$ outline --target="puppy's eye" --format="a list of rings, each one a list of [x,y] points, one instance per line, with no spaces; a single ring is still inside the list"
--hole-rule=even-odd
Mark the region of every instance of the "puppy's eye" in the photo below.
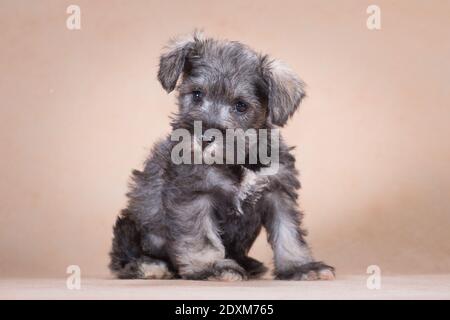
[[[195,102],[201,102],[201,101],[203,97],[203,93],[201,91],[197,90],[196,90],[192,92],[193,100]]]
[[[239,113],[243,113],[247,111],[248,110],[248,106],[245,102],[241,101],[238,101],[235,106],[236,111]]]

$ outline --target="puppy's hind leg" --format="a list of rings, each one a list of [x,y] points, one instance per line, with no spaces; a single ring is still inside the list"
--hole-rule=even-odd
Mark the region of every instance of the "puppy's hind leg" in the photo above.
[[[114,235],[112,248],[110,254],[110,261],[109,268],[118,278],[125,279],[168,279],[173,277],[172,271],[170,271],[166,262],[162,260],[153,258],[144,253],[141,246],[141,236],[134,222],[129,216],[129,212],[125,209],[117,219],[113,231]]]

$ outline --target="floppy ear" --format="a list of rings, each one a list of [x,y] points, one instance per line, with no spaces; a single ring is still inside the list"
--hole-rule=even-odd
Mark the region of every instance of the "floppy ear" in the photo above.
[[[285,125],[288,119],[294,114],[305,94],[303,81],[287,66],[278,60],[268,60],[267,57],[262,57],[262,66],[263,76],[267,84],[268,89],[268,94],[267,94],[269,114],[268,116],[271,123],[281,127]]]
[[[184,69],[187,57],[190,52],[194,47],[195,43],[198,41],[196,33],[194,35],[187,37],[174,40],[171,41],[166,48],[166,52],[161,55],[160,59],[158,75],[158,79],[162,85],[162,86],[169,94],[176,87],[177,81]]]

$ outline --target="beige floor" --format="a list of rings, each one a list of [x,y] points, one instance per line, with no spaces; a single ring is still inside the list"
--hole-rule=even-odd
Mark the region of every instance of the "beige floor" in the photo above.
[[[171,281],[167,280],[150,281],[142,280],[82,279],[80,290],[67,290],[65,279],[0,279],[0,299],[7,299],[450,299],[450,275],[421,275],[419,276],[383,276],[380,290],[369,290],[366,285],[366,277],[360,276],[343,276],[332,282],[297,282],[264,280],[235,283],[205,282],[175,280]]]

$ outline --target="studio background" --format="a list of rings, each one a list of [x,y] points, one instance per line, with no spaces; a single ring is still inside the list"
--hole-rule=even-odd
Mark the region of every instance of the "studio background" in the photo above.
[[[238,40],[288,63],[307,84],[308,96],[283,132],[288,144],[296,146],[297,165],[301,173],[302,186],[300,204],[305,214],[304,225],[309,231],[308,239],[317,258],[335,266],[339,274],[365,274],[367,266],[375,264],[386,274],[445,273],[450,271],[450,95],[450,1],[174,1],[0,0],[0,277],[65,277],[67,265],[80,265],[83,275],[109,277],[107,266],[114,220],[126,201],[125,195],[131,168],[140,168],[154,142],[169,132],[169,115],[176,110],[174,94],[167,95],[156,80],[158,57],[169,38],[202,27],[209,36]],[[66,28],[67,8],[71,3],[81,7],[81,30],[71,31]],[[381,7],[381,30],[368,31],[366,9],[371,3]],[[251,255],[270,264],[272,255],[263,233],[252,250]]]

